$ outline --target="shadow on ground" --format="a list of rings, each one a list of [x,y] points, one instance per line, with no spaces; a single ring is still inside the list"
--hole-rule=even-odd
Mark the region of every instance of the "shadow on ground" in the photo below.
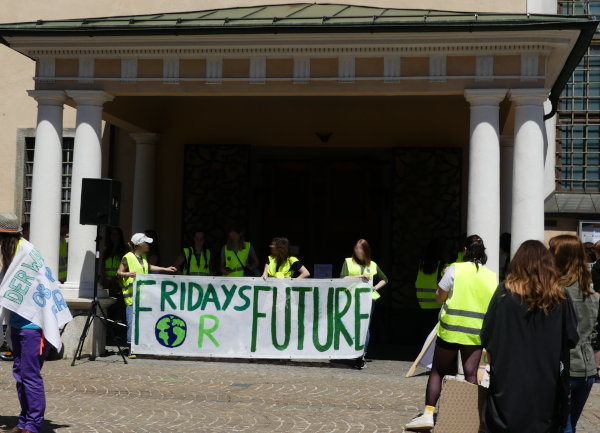
[[[41,432],[42,433],[49,433],[60,432],[60,429],[67,428],[71,426],[67,424],[54,424],[51,420],[45,419]],[[10,429],[16,426],[18,421],[18,416],[0,416],[0,427],[4,429]]]

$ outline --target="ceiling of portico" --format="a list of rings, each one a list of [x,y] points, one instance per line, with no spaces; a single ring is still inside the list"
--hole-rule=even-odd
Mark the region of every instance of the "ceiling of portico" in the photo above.
[[[261,146],[322,147],[381,147],[425,145],[432,146],[465,146],[469,139],[469,105],[463,96],[415,97],[192,97],[151,97],[121,96],[104,105],[105,119],[130,131],[148,131],[160,134],[162,145],[193,143],[231,143]],[[325,143],[321,136],[329,136]]]

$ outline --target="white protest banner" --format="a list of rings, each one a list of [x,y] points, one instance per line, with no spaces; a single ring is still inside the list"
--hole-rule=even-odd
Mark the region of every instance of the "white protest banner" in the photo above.
[[[372,284],[361,279],[300,279],[201,277],[138,274],[134,283],[134,323],[132,349],[135,353],[181,356],[244,358],[350,359],[362,356],[370,317]]]
[[[10,266],[6,271],[0,287],[0,306],[18,314],[41,328],[47,341],[59,351],[62,346],[60,335],[60,328],[73,319],[60,289],[49,268],[45,266],[44,260],[40,252],[30,243],[22,239]]]

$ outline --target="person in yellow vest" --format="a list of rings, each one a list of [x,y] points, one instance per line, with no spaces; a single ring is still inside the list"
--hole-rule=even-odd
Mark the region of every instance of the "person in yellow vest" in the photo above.
[[[205,247],[205,233],[200,230],[196,230],[193,235],[193,245],[185,248],[177,259],[174,265],[177,269],[180,269],[182,275],[202,276],[207,276],[211,275],[211,251]]]
[[[103,287],[109,291],[109,296],[114,297],[120,297],[120,288],[119,279],[117,276],[118,269],[123,257],[127,252],[127,247],[124,240],[124,236],[122,230],[118,227],[107,227],[106,241],[104,250],[102,254],[102,275]]]
[[[388,282],[388,278],[379,267],[371,258],[371,248],[369,243],[365,239],[361,239],[356,242],[354,247],[352,256],[345,259],[341,269],[340,278],[362,278],[367,281],[373,280],[372,304],[371,308],[370,321],[374,311],[375,301],[380,298],[379,290],[385,286]],[[361,369],[365,368],[365,357],[370,339],[370,331],[368,326],[363,355],[356,359],[354,368]]]
[[[137,233],[132,236],[130,244],[131,252],[126,253],[123,257],[116,275],[122,279],[121,284],[123,297],[126,307],[127,335],[127,343],[129,347],[129,358],[135,358],[131,351],[131,336],[133,321],[133,283],[137,273],[146,274],[150,272],[163,272],[174,273],[178,269],[172,266],[166,268],[149,264],[144,257],[150,249],[150,244],[154,241],[143,233]]]
[[[419,340],[424,341],[436,325],[439,317],[439,310],[443,304],[436,301],[436,294],[439,282],[444,272],[446,266],[444,258],[444,241],[439,238],[433,238],[428,244],[424,255],[420,262],[415,283],[416,298],[420,309],[419,315],[420,331]]]
[[[121,280],[117,275],[117,271],[124,255],[128,250],[122,230],[118,227],[107,227],[105,234],[105,246],[101,256],[101,275],[102,287],[108,291],[109,296],[116,299],[116,302],[108,307],[106,312],[109,319],[113,320],[120,323],[125,323],[125,306],[120,284]],[[124,330],[120,327],[107,326],[107,339],[112,342],[118,336],[122,341],[125,337]]]
[[[262,277],[265,279],[269,277],[274,278],[308,278],[311,274],[299,259],[289,254],[289,239],[282,237],[275,237],[269,246],[271,254],[268,257]]]
[[[65,282],[67,278],[68,260],[68,244],[69,222],[69,217],[64,215],[61,218],[60,236],[59,253],[59,261],[58,278],[61,283]]]
[[[452,264],[448,267],[439,283],[435,299],[443,304],[437,329],[437,335],[432,368],[427,384],[425,409],[423,414],[415,418],[405,426],[405,430],[416,431],[431,430],[434,426],[434,411],[441,392],[442,378],[454,371],[459,351],[461,356],[465,378],[470,383],[477,384],[477,373],[482,353],[481,330],[490,301],[498,285],[496,273],[485,267],[487,259],[483,240],[477,235],[472,235],[466,239],[465,262]]]
[[[224,276],[230,277],[259,276],[257,271],[259,263],[257,256],[250,242],[246,242],[243,231],[237,228],[232,228],[228,233],[227,241],[221,251],[221,271]]]

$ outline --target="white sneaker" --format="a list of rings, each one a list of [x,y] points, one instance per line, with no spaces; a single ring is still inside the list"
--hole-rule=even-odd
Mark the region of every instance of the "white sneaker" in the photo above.
[[[434,419],[433,414],[422,414],[414,419],[404,426],[405,429],[411,431],[427,431],[433,429],[434,425]]]

